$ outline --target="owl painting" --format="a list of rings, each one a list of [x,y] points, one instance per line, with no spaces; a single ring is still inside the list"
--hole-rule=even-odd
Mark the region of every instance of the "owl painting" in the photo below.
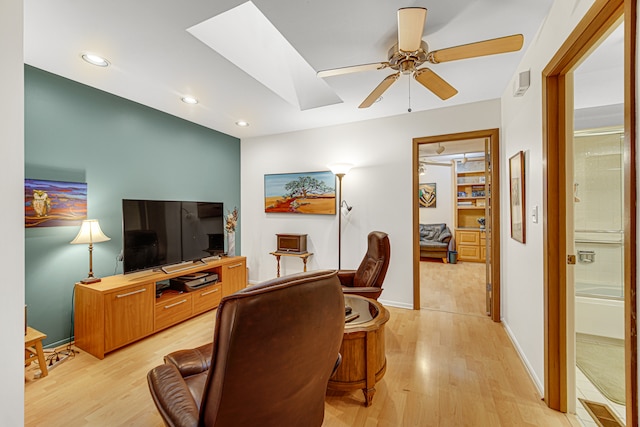
[[[25,221],[25,227],[50,227],[74,225],[80,225],[82,220],[86,219],[87,209],[87,183],[30,179],[26,178],[25,183],[24,197]]]
[[[41,190],[33,189],[33,201],[32,205],[35,212],[38,217],[42,217],[47,216],[51,209],[51,200],[48,195],[45,191]]]

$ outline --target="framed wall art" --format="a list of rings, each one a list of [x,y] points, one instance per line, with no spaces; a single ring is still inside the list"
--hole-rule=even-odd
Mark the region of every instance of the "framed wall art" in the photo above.
[[[524,152],[520,151],[509,159],[510,196],[510,206],[511,236],[513,239],[522,243],[526,243],[525,188],[525,183],[524,179],[525,175]]]
[[[335,175],[330,171],[321,171],[319,172],[287,173],[279,174],[265,174],[264,179],[265,207],[265,213],[327,214],[336,214],[336,194]]]
[[[25,228],[38,227],[81,225],[82,220],[87,219],[87,184],[83,183],[29,179],[25,179]]]
[[[419,207],[424,208],[435,208],[437,200],[436,183],[425,183],[423,184],[419,184]]]

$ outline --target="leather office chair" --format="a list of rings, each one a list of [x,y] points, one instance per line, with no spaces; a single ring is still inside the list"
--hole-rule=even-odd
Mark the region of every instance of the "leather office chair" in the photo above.
[[[390,245],[388,236],[385,232],[375,231],[368,234],[368,249],[358,269],[356,270],[341,270],[337,272],[345,295],[358,295],[377,300],[381,293],[384,279],[388,268],[390,257]]]
[[[345,316],[343,294],[335,271],[314,271],[282,277],[246,288],[222,299],[217,311],[213,342],[191,350],[181,350],[165,356],[165,363],[148,372],[147,378],[152,397],[167,426],[259,426],[264,427],[301,426],[321,426],[324,416],[324,402],[328,381],[340,361],[339,352],[343,337]]]

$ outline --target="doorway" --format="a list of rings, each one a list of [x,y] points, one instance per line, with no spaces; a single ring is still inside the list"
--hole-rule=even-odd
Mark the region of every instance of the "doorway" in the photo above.
[[[581,256],[586,263],[592,263],[599,252],[603,255],[613,248],[614,239],[594,243],[592,237],[601,233],[583,233],[583,231],[619,231],[619,250],[623,261],[622,276],[624,347],[624,400],[626,404],[626,425],[637,425],[638,420],[636,312],[636,200],[635,143],[636,134],[635,117],[635,74],[636,2],[625,0],[597,1],[543,71],[543,98],[545,138],[543,146],[545,217],[546,221],[544,233],[545,269],[545,401],[551,408],[566,412],[574,412],[576,407],[575,366],[578,349],[575,332],[581,328],[575,316],[579,311],[574,294],[583,284],[578,280],[583,273],[578,269]],[[576,135],[574,123],[578,123],[581,114],[574,113],[574,71],[619,24],[623,16],[628,17],[625,21],[624,42],[624,73],[623,140],[619,157],[622,161],[621,230],[576,230],[579,212],[575,200],[581,200],[580,193],[581,184],[574,175],[574,158],[578,162],[580,153],[573,150],[585,141],[578,141],[582,135]],[[596,245],[601,249],[580,248],[581,245]],[[603,132],[591,129],[591,136]],[[601,150],[604,141],[596,143]],[[611,243],[606,252],[602,247]],[[596,173],[594,168],[588,174]]]
[[[439,275],[466,275],[476,286],[469,295],[461,289],[453,288],[441,300],[434,295],[429,296],[435,306],[430,308],[456,312],[463,310],[472,311],[466,314],[488,315],[496,322],[500,322],[499,227],[499,211],[499,195],[499,189],[491,184],[499,182],[498,157],[498,129],[418,138],[414,139],[413,156],[414,194],[420,195],[422,180],[420,173],[431,168],[433,176],[444,176],[447,185],[438,187],[436,183],[422,184],[427,189],[436,193],[445,205],[445,211],[428,216],[427,209],[420,208],[421,202],[419,197],[414,198],[414,309],[420,309],[424,304],[421,289],[421,277],[425,278],[426,271]],[[454,254],[453,258],[435,253],[420,246],[420,231],[426,222],[446,225],[454,241],[449,243],[449,255]],[[458,188],[459,179],[474,182],[466,188]],[[456,262],[460,251],[465,262],[455,265],[448,265],[449,262]],[[436,277],[436,282],[446,284],[446,278]],[[461,192],[465,193],[462,199],[458,197]],[[458,204],[465,206],[458,210]],[[432,218],[429,222],[425,218]]]

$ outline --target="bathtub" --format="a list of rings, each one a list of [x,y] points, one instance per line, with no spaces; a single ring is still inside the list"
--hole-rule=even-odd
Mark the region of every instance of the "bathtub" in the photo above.
[[[608,298],[589,296],[582,296],[578,294],[575,298],[575,324],[577,333],[620,339],[624,340],[624,301],[619,298]]]

